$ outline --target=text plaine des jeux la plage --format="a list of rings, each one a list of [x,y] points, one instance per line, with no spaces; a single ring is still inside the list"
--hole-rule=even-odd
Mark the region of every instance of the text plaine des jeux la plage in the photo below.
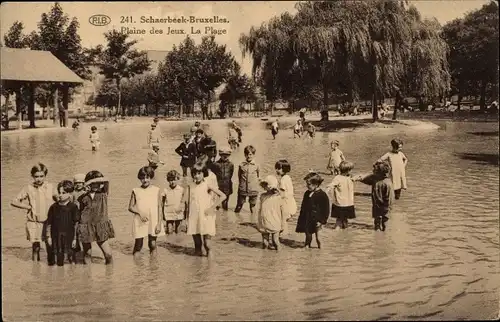
[[[120,31],[127,34],[146,34],[175,35],[180,34],[221,35],[228,34],[226,29],[213,26],[189,26],[187,29],[180,26],[168,26],[165,28],[157,25],[150,28],[122,27]],[[176,17],[172,17],[168,16],[159,18],[151,16],[142,16],[137,20],[132,16],[120,16],[120,24],[135,24],[138,22],[141,24],[151,24],[149,25],[158,24],[225,24],[229,23],[228,19],[217,16],[207,17],[184,16]]]

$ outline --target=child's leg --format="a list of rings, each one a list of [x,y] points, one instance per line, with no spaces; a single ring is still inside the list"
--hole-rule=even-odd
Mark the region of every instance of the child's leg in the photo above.
[[[346,218],[344,218],[343,223],[343,227],[345,230],[348,226],[348,219]]]
[[[46,240],[45,243],[47,255],[48,265],[51,266],[56,264],[56,249],[54,244],[54,240],[52,245],[49,245]],[[39,262],[39,256],[41,247],[39,241],[37,244],[37,259]]]
[[[395,194],[395,199],[398,200],[400,199],[401,193],[401,189],[396,189],[398,190],[394,190]]]
[[[135,241],[133,251],[133,255],[137,254],[136,253],[141,251],[143,246],[143,238],[136,238]]]
[[[182,169],[183,177],[187,177],[187,167],[183,166],[182,165]]]
[[[228,203],[230,195],[231,194],[228,194],[226,199],[222,202],[222,206],[223,210],[228,210]]]
[[[166,233],[169,234],[172,232],[172,229],[171,229],[174,223],[174,221],[172,220],[167,220],[166,223]]]
[[[380,226],[381,221],[381,217],[380,216],[376,216],[374,219],[374,230],[376,231],[382,228]]]
[[[281,246],[279,239],[279,234],[277,233],[272,233],[272,241],[274,246],[277,252],[278,250],[279,252],[280,244]]]
[[[384,231],[385,231],[386,227],[386,224],[385,224],[389,219],[388,217],[384,215],[384,216],[381,217],[381,230]]]
[[[255,213],[253,211],[256,205],[257,201],[257,196],[249,196],[249,202],[251,214]]]
[[[89,250],[91,250],[91,243],[82,243],[83,253],[83,262],[81,263],[86,264],[86,262],[85,258],[87,255]]]
[[[156,242],[157,238],[156,236],[148,235],[148,245],[150,252],[150,254],[155,254],[156,252],[157,247]]]
[[[306,231],[305,247],[309,247],[310,249],[312,240],[312,235],[311,233],[307,233]]]
[[[263,249],[267,249],[269,245],[269,234],[267,233],[262,233],[262,241],[263,245],[262,247]]]
[[[237,202],[237,204],[234,211],[236,212],[234,213],[238,213],[240,212],[242,207],[246,200],[246,196],[245,195],[241,195],[238,191]]]
[[[343,227],[342,226],[342,221],[340,217],[338,217],[337,219],[336,217],[335,228],[335,229]]]
[[[211,247],[211,236],[209,235],[203,235],[203,244],[208,257],[210,253]]]
[[[317,244],[319,250],[321,248],[321,244],[319,238],[319,229],[316,229],[315,236],[315,237]]]
[[[179,227],[182,221],[183,220],[176,220],[175,223],[175,234],[178,234]]]
[[[107,265],[112,263],[112,254],[110,246],[108,241],[107,240],[102,242],[97,242],[98,245],[103,253],[105,257],[105,264]],[[141,246],[142,248],[142,245]]]
[[[202,254],[202,243],[201,236],[200,234],[199,234],[192,235],[192,237],[194,242],[195,250],[195,255],[197,255],[201,256]]]

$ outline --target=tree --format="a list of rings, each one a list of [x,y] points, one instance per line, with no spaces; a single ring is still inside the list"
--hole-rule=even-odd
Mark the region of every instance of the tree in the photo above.
[[[373,121],[378,119],[378,99],[392,94],[393,85],[402,82],[407,75],[407,67],[417,49],[413,51],[415,26],[403,1],[377,0],[369,0],[361,2],[341,1],[317,2],[313,1],[297,3],[297,15],[284,14],[257,28],[251,28],[248,34],[240,37],[243,54],[250,53],[254,62],[253,75],[262,77],[268,100],[275,100],[280,94],[291,98],[290,77],[295,80],[294,87],[306,87],[310,92],[320,87],[323,93],[323,108],[327,108],[329,101],[329,95],[346,96],[351,102],[361,97],[372,97]],[[430,70],[441,64],[446,52],[440,43],[434,47],[438,42],[432,33],[431,41],[424,42],[418,47],[422,56],[429,53],[432,61],[426,64],[425,78]],[[447,75],[440,72],[438,82]]]
[[[497,99],[498,91],[498,67],[499,61],[498,57],[499,37],[498,25],[499,21],[498,6],[496,2],[492,1],[478,10],[471,12],[461,19],[456,19],[445,25],[443,29],[444,36],[450,48],[449,58],[452,81],[452,94],[458,94],[460,107],[461,97],[471,95],[476,96],[480,96],[480,105],[481,109],[485,109],[487,96]]]
[[[83,48],[81,44],[81,38],[78,33],[79,23],[77,19],[73,17],[71,21],[68,15],[64,13],[60,4],[56,2],[51,8],[48,13],[43,13],[38,24],[38,32],[32,32],[28,38],[31,49],[49,51],[71,70],[80,77],[87,80],[91,79],[91,73],[89,66],[91,62],[88,50]],[[68,105],[71,100],[71,94],[79,84],[63,83],[65,84],[45,84],[41,85],[43,90],[53,95],[57,89],[62,89],[62,103],[65,113],[63,123],[66,127],[68,123]]]
[[[199,98],[201,102],[202,114],[203,119],[208,118],[208,103],[213,95],[213,91],[223,83],[228,81],[231,76],[235,75],[237,67],[239,68],[232,55],[226,51],[226,46],[217,44],[213,35],[209,37],[203,37],[200,45],[196,47],[195,56],[195,60],[197,64],[197,68],[195,70],[196,74],[193,75],[196,80],[199,89],[198,93],[202,95]]]
[[[96,58],[97,64],[100,68],[100,74],[104,75],[107,80],[114,80],[118,91],[117,110],[121,112],[125,116],[125,111],[121,106],[121,83],[123,78],[131,78],[136,75],[149,71],[150,67],[150,62],[145,51],[139,51],[132,48],[137,42],[136,40],[128,41],[129,35],[114,30],[104,33],[107,43],[105,50],[100,45],[92,51],[91,56]]]
[[[26,82],[6,80],[7,81],[2,81],[2,94],[5,98],[7,103],[9,100],[11,95],[15,93],[16,99],[16,114],[18,121],[18,125],[20,129],[21,127],[22,113],[23,109],[22,105],[23,101],[27,101],[26,96],[23,100],[22,93],[26,93],[28,87]],[[24,28],[23,22],[15,21],[4,36],[5,46],[9,48],[27,48],[29,43],[28,38],[23,32]]]

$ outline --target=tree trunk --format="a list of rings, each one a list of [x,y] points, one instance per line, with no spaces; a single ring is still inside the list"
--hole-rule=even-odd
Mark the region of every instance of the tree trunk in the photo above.
[[[484,80],[481,81],[480,96],[480,109],[481,111],[485,111],[486,109],[486,92],[487,82]]]
[[[378,120],[378,112],[377,99],[376,90],[373,90],[372,97],[372,121],[375,122]]]
[[[121,115],[124,116],[124,110],[121,106],[121,83],[119,78],[116,78],[115,80],[116,82],[118,93],[117,111],[117,113],[120,113],[121,111]]]
[[[461,92],[458,93],[457,104],[457,109],[456,109],[457,111],[461,109],[461,106],[462,96]]]
[[[16,98],[15,102],[16,106],[17,125],[17,127],[20,131],[22,128],[22,108],[21,103],[22,105],[21,92],[21,87],[19,86],[16,90],[15,92]]]
[[[320,108],[321,121],[327,121],[329,120],[328,105],[328,99],[329,101],[328,92],[328,86],[325,81],[325,83],[323,85],[323,102],[321,110]]]
[[[30,84],[29,82],[29,93],[28,112],[29,123],[30,122],[29,128],[35,128],[35,84],[31,82]]]
[[[68,111],[69,103],[69,87],[67,83],[63,85],[63,107],[64,113],[63,126],[66,127],[68,126],[69,121],[68,119],[69,115]]]

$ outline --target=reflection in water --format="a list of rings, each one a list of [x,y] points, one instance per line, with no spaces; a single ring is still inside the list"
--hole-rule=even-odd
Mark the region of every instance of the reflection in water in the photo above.
[[[498,196],[498,135],[483,134],[497,131],[497,124],[448,122],[440,131],[421,133],[410,130],[402,134],[383,130],[378,133],[322,133],[312,140],[294,139],[291,130],[282,131],[275,142],[257,119],[254,124],[243,125],[244,140],[255,145],[263,176],[274,173],[274,162],[286,157],[292,165],[291,175],[299,205],[305,188],[303,178],[309,168],[323,171],[330,141],[337,138],[346,157],[355,163],[354,173],[370,171],[373,160],[386,152],[393,137],[400,136],[404,142],[405,153],[410,159],[407,172],[409,188],[395,205],[386,232],[373,232],[369,187],[356,183],[356,217],[346,231],[334,231],[330,222],[322,231],[322,249],[302,249],[304,236],[294,233],[296,222],[289,222],[289,234],[283,237],[283,249],[279,252],[261,249],[261,236],[255,228],[255,217],[250,216],[247,203],[240,215],[220,211],[217,215],[217,234],[214,239],[213,258],[195,257],[191,238],[183,233],[159,238],[157,258],[151,258],[146,246],[136,259],[132,255],[132,219],[127,209],[131,189],[138,185],[136,171],[146,163],[145,137],[150,123],[113,126],[100,130],[102,141],[101,150],[93,154],[88,143],[88,123],[78,131],[30,132],[2,135],[2,158],[2,235],[4,315],[7,320],[82,320],[119,320],[344,319],[484,319],[496,316],[499,301],[498,260],[499,235]],[[25,239],[23,214],[9,207],[9,202],[29,180],[29,168],[39,160],[49,167],[48,180],[54,183],[80,172],[98,169],[111,178],[109,212],[116,230],[116,238],[110,241],[114,257],[114,266],[105,266],[98,245],[93,245],[93,264],[47,268],[44,252],[40,263],[31,263],[31,249]],[[179,159],[173,151],[191,124],[172,121],[162,126],[166,138],[161,147],[160,156],[168,164],[159,168],[154,180],[157,185],[166,186],[165,175],[171,169],[178,169]],[[213,121],[212,131],[215,139],[223,145],[226,136],[224,121]],[[230,157],[235,166],[244,160],[241,148]],[[234,208],[236,197],[235,193],[229,200],[230,209]],[[332,179],[326,175],[325,185]]]

